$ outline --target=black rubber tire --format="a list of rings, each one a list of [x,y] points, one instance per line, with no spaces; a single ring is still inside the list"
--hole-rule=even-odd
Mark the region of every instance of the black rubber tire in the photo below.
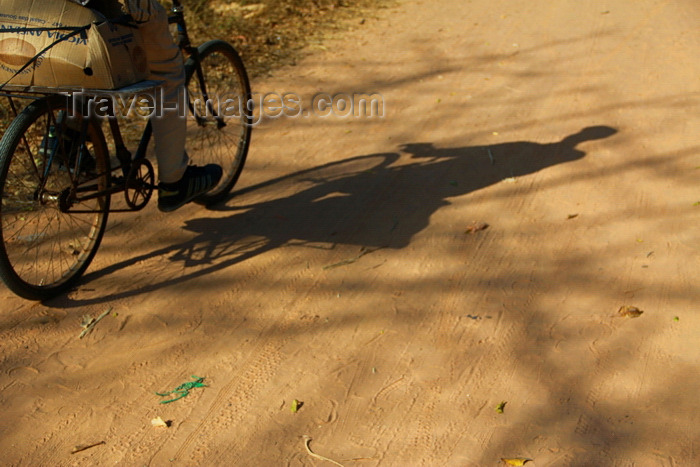
[[[218,164],[224,169],[222,179],[211,191],[194,201],[203,204],[212,204],[225,200],[238,180],[246,160],[252,132],[252,109],[249,105],[251,94],[250,83],[243,63],[239,55],[231,45],[221,40],[213,40],[203,44],[198,49],[206,93],[216,113],[212,113],[206,107],[195,61],[191,57],[186,63],[186,79],[189,97],[190,113],[188,120],[186,147],[191,161],[195,165]],[[226,105],[226,99],[238,100],[239,104],[237,109],[229,107],[230,112],[220,110]]]
[[[27,106],[11,123],[0,141],[0,189],[2,196],[0,203],[0,277],[15,294],[30,300],[46,300],[64,292],[73,286],[88,267],[98,249],[106,227],[111,197],[107,193],[95,199],[71,203],[70,187],[74,181],[82,187],[105,189],[109,186],[110,171],[107,145],[99,123],[93,120],[88,122],[85,147],[96,163],[88,176],[86,171],[70,168],[66,139],[60,138],[55,151],[48,150],[45,136],[53,125],[53,134],[65,134],[66,125],[55,125],[60,111],[66,112],[71,104],[70,97],[55,95],[36,100]],[[79,128],[82,117],[75,118]]]

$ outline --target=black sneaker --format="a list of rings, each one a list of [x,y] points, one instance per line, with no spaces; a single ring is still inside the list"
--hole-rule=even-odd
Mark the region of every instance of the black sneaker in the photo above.
[[[161,212],[170,212],[175,210],[199,196],[206,193],[218,184],[222,176],[223,172],[221,167],[215,164],[210,164],[203,167],[189,165],[180,181],[173,183],[160,183],[158,186],[158,207]]]

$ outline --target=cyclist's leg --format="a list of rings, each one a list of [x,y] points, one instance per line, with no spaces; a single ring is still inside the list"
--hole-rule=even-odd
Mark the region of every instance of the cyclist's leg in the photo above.
[[[172,183],[181,179],[185,171],[188,160],[185,151],[186,117],[186,109],[179,109],[179,95],[183,91],[185,82],[185,72],[182,56],[179,48],[174,42],[169,29],[167,11],[155,0],[126,0],[127,11],[140,23],[139,29],[147,56],[151,79],[164,81],[162,89],[157,90],[162,96],[157,96],[160,103],[156,109],[156,114],[151,119],[160,182]]]
[[[185,69],[180,49],[174,42],[169,28],[167,12],[157,0],[127,0],[126,5],[129,12],[139,23],[139,30],[142,37],[149,65],[151,79],[165,81],[162,89],[158,90],[156,114],[151,118],[160,183],[158,205],[161,211],[172,211],[212,189],[221,180],[222,172],[220,167],[210,164],[203,167],[188,167],[189,159],[185,150],[185,144],[187,129],[187,106],[185,96]]]

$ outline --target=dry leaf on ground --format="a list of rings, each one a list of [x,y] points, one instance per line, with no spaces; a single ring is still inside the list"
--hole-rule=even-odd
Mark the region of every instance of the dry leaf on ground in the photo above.
[[[495,410],[500,414],[504,413],[504,410],[507,403],[508,402],[504,401],[499,404],[498,405]]]
[[[489,227],[489,224],[481,222],[475,222],[470,225],[469,225],[465,231],[465,233],[470,234],[485,230]]]
[[[638,317],[643,313],[643,311],[636,307],[632,306],[622,306],[618,311],[619,315],[625,317],[629,316],[633,318]]]
[[[164,421],[160,416],[151,420],[151,422],[152,426],[157,427],[167,428],[171,425],[166,421]]]
[[[533,459],[521,457],[516,457],[518,458],[501,458],[501,461],[508,465],[518,466],[522,466],[526,464],[527,462],[532,461],[533,461]]]

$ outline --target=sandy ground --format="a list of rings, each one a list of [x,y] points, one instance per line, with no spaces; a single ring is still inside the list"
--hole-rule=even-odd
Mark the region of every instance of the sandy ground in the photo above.
[[[2,287],[0,323],[0,451],[4,465],[241,465],[333,466],[305,449],[348,466],[496,466],[502,457],[528,457],[532,466],[700,465],[700,291],[698,280],[700,205],[700,4],[695,0],[546,1],[542,0],[409,0],[320,45],[302,63],[253,84],[257,91],[294,92],[309,100],[315,92],[378,92],[384,97],[385,118],[283,118],[265,121],[255,131],[249,159],[235,197],[212,211],[193,205],[163,216],[153,204],[138,214],[114,214],[104,244],[80,287],[66,296],[43,304],[23,301]],[[171,404],[160,404],[157,394],[191,380],[192,375],[203,377],[206,386]],[[95,315],[112,310],[85,339],[78,339],[82,315]],[[645,312],[635,319],[616,315],[622,305],[637,306]],[[150,421],[158,416],[171,423],[169,428],[154,428]],[[104,443],[71,455],[74,446]]]

